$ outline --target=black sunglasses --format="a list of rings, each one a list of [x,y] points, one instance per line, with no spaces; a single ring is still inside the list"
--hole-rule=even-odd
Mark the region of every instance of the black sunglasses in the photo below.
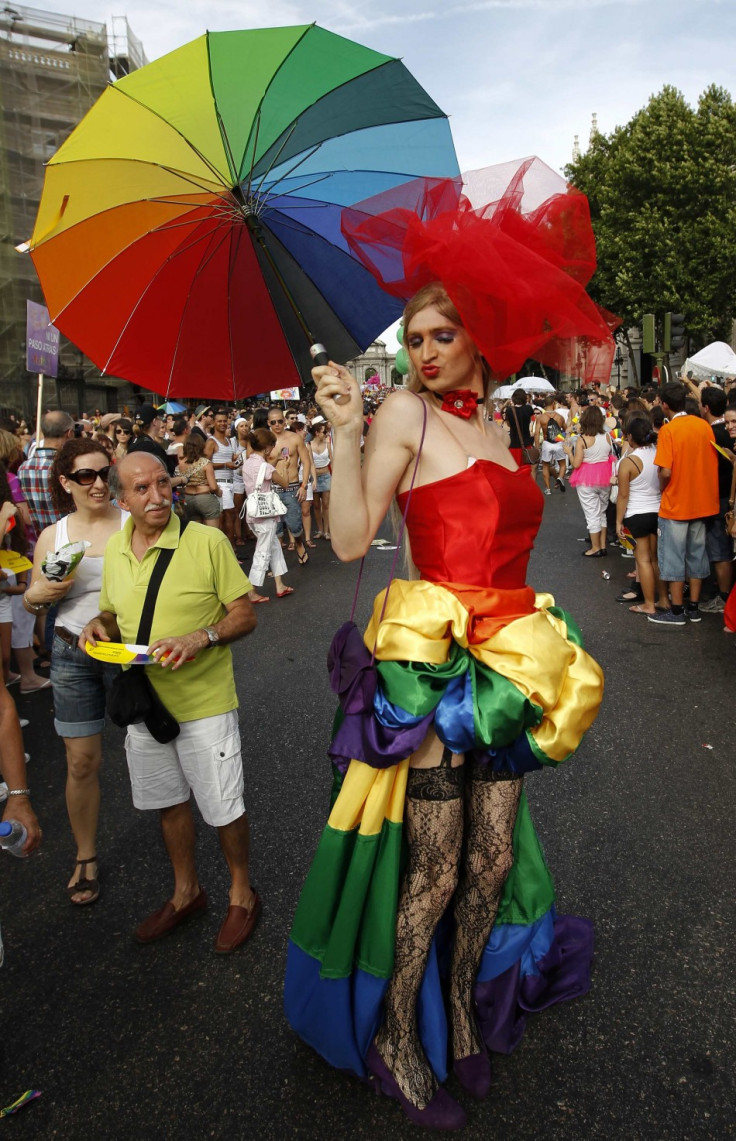
[[[115,434],[131,434],[131,430],[119,428],[115,430]]]
[[[81,469],[74,472],[68,473],[67,478],[84,487],[92,486],[96,481],[98,477],[106,484],[108,481],[110,469],[110,464],[100,469]]]
[[[269,425],[274,424],[284,424],[286,420],[282,419],[276,419],[268,421]]]

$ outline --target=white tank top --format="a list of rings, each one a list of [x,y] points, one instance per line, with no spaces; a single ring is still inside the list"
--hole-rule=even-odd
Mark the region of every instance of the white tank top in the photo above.
[[[584,450],[582,463],[594,463],[601,462],[609,458],[612,452],[612,446],[608,436],[605,432],[597,434],[592,445],[587,446]]]
[[[218,464],[231,462],[233,458],[233,450],[232,439],[228,438],[225,444],[221,444],[214,435],[208,438],[213,439],[217,447],[217,451],[212,457],[213,463]],[[233,483],[233,469],[225,468],[215,468],[215,478],[218,483]]]
[[[627,506],[626,516],[650,513],[658,513],[661,499],[661,490],[659,484],[658,470],[654,463],[656,448],[655,444],[635,449],[629,455],[637,457],[643,466],[640,474],[630,480],[629,485],[629,498]]]
[[[74,573],[71,589],[58,606],[56,624],[64,627],[74,634],[80,634],[85,625],[99,612],[99,598],[101,589],[103,560],[102,556],[90,556],[85,554]],[[70,542],[67,523],[69,516],[65,516],[57,522],[55,530],[55,550]],[[129,517],[127,512],[121,510],[121,529]]]
[[[325,448],[324,452],[318,452],[313,449],[312,450],[315,468],[317,471],[325,469],[329,466],[330,462],[329,449]]]

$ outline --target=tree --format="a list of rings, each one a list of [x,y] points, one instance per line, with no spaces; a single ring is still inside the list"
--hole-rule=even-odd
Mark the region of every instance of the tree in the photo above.
[[[733,236],[736,231],[736,106],[726,90],[712,85],[701,96],[694,110],[674,87],[667,86],[626,124],[607,135],[595,135],[588,151],[565,170],[568,179],[588,196],[597,246],[598,267],[589,290],[597,302],[621,316],[625,325],[639,324],[643,313],[683,312],[688,336],[698,343],[730,338],[730,321],[736,314],[736,258],[733,251]]]

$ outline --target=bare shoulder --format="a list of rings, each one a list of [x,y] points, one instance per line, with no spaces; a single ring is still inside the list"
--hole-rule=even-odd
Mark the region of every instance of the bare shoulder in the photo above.
[[[416,436],[417,430],[421,431],[424,415],[424,399],[417,393],[397,390],[388,397],[379,408],[372,421],[368,438],[377,437],[396,443],[408,443],[413,446]]]

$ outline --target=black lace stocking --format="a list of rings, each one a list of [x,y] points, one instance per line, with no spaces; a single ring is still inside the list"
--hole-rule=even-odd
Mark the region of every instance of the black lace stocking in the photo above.
[[[418,1108],[424,1108],[434,1096],[437,1084],[419,1040],[416,1015],[417,998],[435,928],[455,892],[462,842],[463,815],[462,768],[410,769],[407,791],[405,822],[409,851],[409,859],[398,902],[394,971],[386,993],[384,1021],[375,1039],[375,1045],[403,1093]]]
[[[523,779],[493,779],[492,774],[478,767],[472,770],[466,786],[466,812],[463,868],[454,904],[456,927],[451,966],[450,993],[450,1019],[452,1038],[452,1057],[457,1060],[482,1051],[483,1047],[473,1012],[473,989],[483,950],[495,920],[502,890],[513,861],[512,839]]]

